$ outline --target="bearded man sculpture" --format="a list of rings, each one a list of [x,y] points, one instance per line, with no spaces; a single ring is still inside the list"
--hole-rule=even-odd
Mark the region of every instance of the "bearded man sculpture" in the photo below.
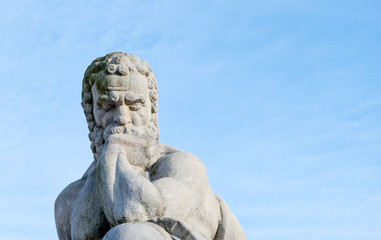
[[[158,110],[158,92],[156,79],[150,67],[146,62],[131,54],[117,52],[95,59],[87,69],[83,80],[82,103],[90,132],[91,147],[95,159],[81,179],[72,183],[61,192],[55,203],[55,217],[59,240],[82,240],[93,239],[116,240],[139,240],[143,239],[166,240],[176,239],[187,240],[235,240],[246,239],[239,222],[223,200],[213,193],[208,181],[205,167],[196,156],[163,144],[159,143]]]

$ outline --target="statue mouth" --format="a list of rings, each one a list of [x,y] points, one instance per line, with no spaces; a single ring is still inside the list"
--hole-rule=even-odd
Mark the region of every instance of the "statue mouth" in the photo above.
[[[110,124],[105,130],[103,134],[103,139],[106,140],[109,136],[117,134],[124,134],[137,137],[155,137],[156,135],[156,131],[154,130],[155,128],[147,126],[137,127],[132,124],[122,125],[122,126],[115,124]]]

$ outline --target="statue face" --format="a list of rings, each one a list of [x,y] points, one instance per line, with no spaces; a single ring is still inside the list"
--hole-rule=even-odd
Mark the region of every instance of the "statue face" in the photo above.
[[[149,92],[147,80],[143,75],[138,74],[124,76],[116,75],[104,75],[104,77],[99,77],[94,83],[92,87],[93,103],[93,111],[95,120],[98,126],[102,126],[105,131],[110,131],[111,134],[118,133],[128,133],[127,127],[133,125],[134,127],[141,128],[146,126],[150,123],[151,113],[151,103],[149,97]]]

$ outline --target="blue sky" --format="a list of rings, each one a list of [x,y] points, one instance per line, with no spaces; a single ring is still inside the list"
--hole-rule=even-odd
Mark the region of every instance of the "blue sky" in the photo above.
[[[381,18],[379,1],[308,1],[296,0],[274,1],[112,1],[26,1],[2,1],[0,19],[0,96],[1,133],[0,150],[1,173],[0,178],[0,239],[30,240],[56,239],[53,211],[54,200],[63,188],[80,177],[92,160],[85,119],[80,105],[81,84],[84,71],[93,59],[114,51],[131,52],[145,60],[152,66],[158,80],[160,97],[159,116],[162,142],[196,154],[207,167],[210,181],[214,191],[226,200],[240,221],[249,239],[266,240],[360,240],[381,239],[381,67]]]

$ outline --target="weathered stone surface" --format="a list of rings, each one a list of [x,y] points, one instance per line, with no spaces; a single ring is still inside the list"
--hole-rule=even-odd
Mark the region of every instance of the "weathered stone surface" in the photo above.
[[[90,132],[91,147],[95,159],[82,178],[66,187],[57,198],[55,205],[55,217],[59,239],[71,239],[75,240],[88,239],[120,240],[125,239],[146,239],[223,240],[246,239],[240,224],[224,201],[214,194],[209,184],[205,167],[196,156],[158,142],[159,137],[158,116],[158,94],[156,78],[148,64],[134,55],[116,52],[97,59],[88,67],[83,80],[82,104]]]

